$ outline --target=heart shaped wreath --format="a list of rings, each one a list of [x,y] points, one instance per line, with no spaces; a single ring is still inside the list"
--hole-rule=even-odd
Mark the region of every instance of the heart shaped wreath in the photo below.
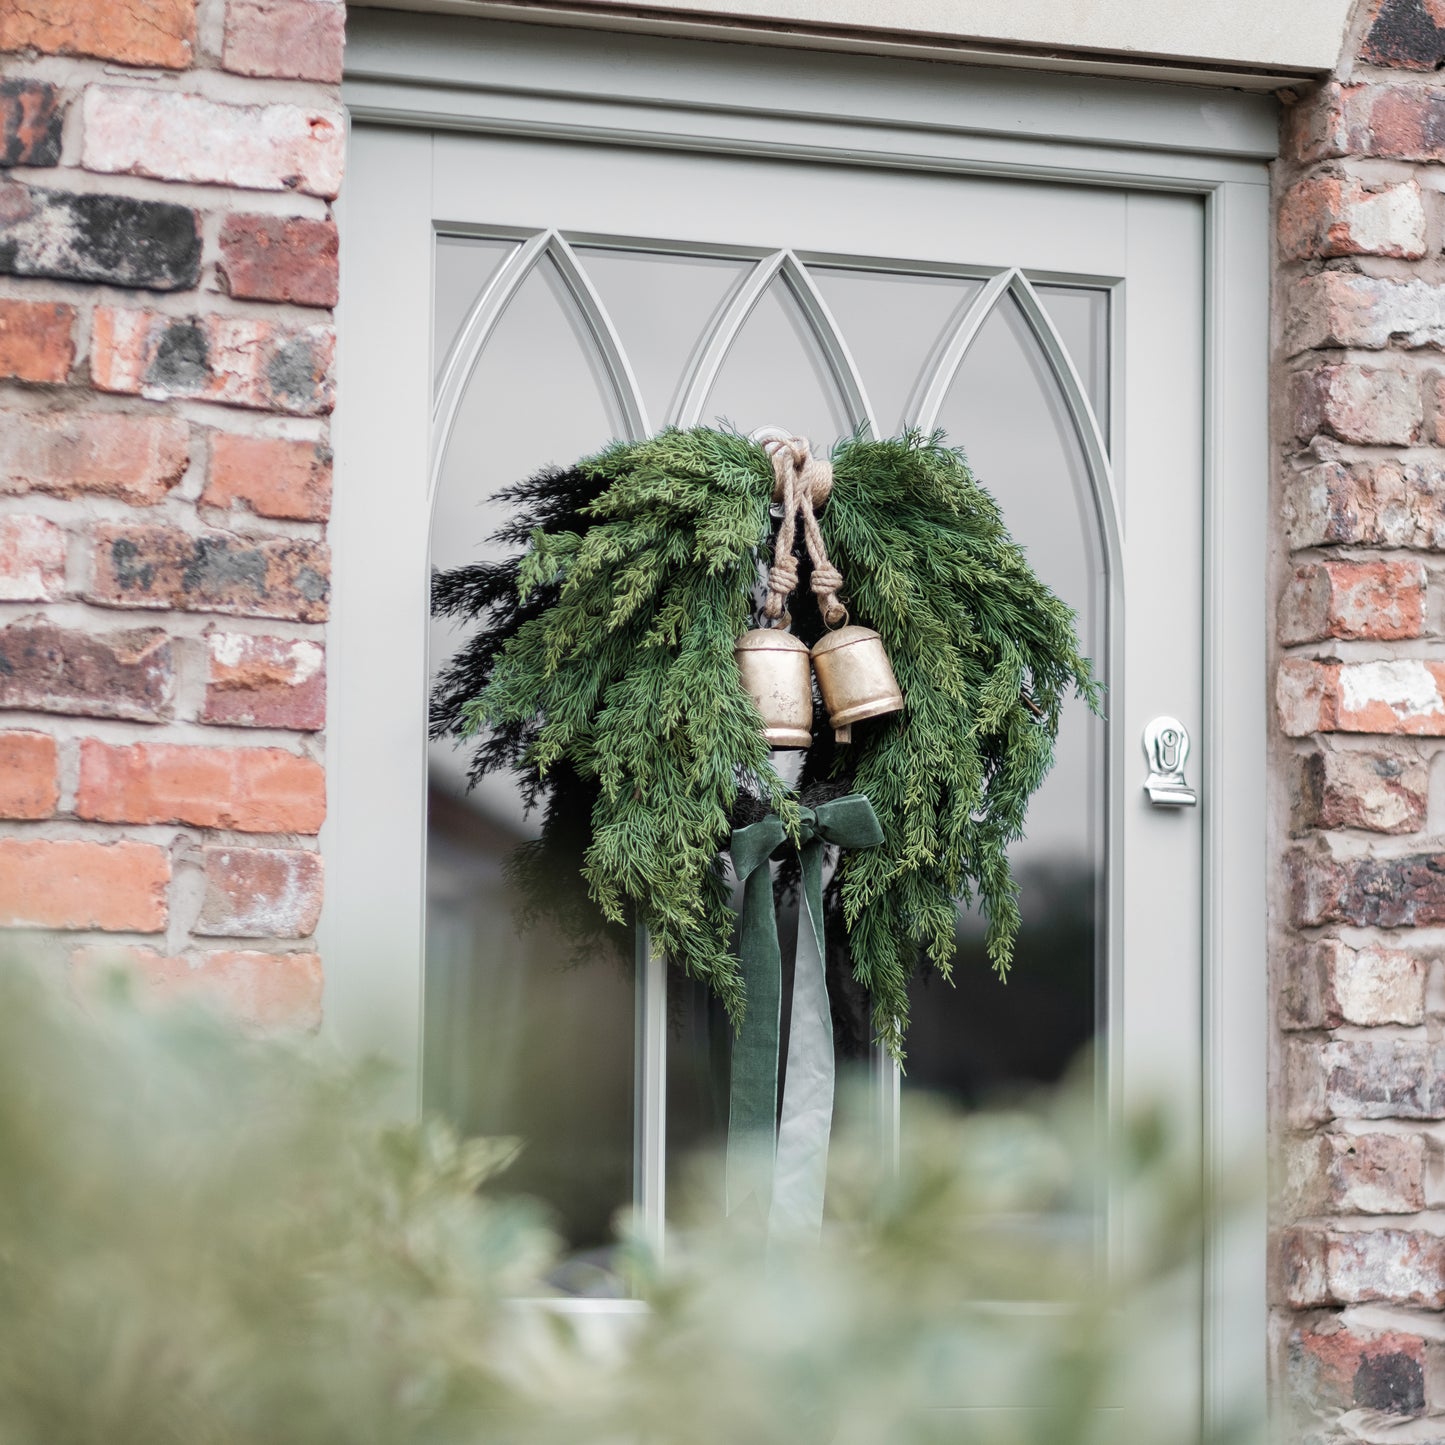
[[[740,814],[774,812],[796,842],[801,822],[798,795],[775,771],[756,704],[741,686],[733,648],[755,619],[761,565],[768,560],[774,467],[763,447],[737,433],[698,427],[613,446],[566,469],[551,468],[501,493],[516,513],[495,539],[523,551],[504,560],[461,567],[434,577],[433,611],[475,623],[477,629],[440,675],[432,697],[432,736],[472,740],[471,781],[502,768],[517,772],[527,806],[544,806],[542,833],[512,860],[516,881],[581,941],[636,919],[675,966],[708,983],[737,1024],[748,1002],[730,939],[734,924],[723,854]],[[841,903],[853,975],[868,992],[875,1035],[901,1058],[910,980],[921,952],[946,976],[954,953],[956,905],[979,901],[988,919],[987,956],[1004,974],[1020,919],[1006,848],[1022,834],[1027,803],[1051,766],[1063,699],[1076,691],[1097,709],[1100,690],[1077,639],[1074,612],[1041,582],[1005,529],[998,506],[942,436],[912,433],[888,440],[844,439],[832,453],[833,493],[817,521],[834,567],[847,579],[850,614],[879,632],[908,703],[903,711],[862,724],[846,747],[821,726],[806,757],[800,786],[866,794],[884,835],[880,845],[841,854],[832,892]],[[823,632],[815,604],[805,599],[792,622],[807,642]],[[558,882],[570,875],[586,884],[567,902]]]

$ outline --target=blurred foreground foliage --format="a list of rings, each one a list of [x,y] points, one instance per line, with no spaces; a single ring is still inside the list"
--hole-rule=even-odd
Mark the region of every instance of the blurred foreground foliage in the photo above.
[[[487,1194],[486,1183],[512,1150],[505,1141],[462,1141],[436,1121],[398,1128],[382,1118],[380,1071],[340,1065],[318,1043],[252,1039],[205,1011],[141,1009],[116,987],[78,1004],[20,967],[0,972],[0,1431],[2,1445],[464,1445],[829,1445],[1184,1443],[1199,1438],[1189,1401],[1199,1277],[1197,1187],[1159,1120],[1135,1126],[1123,1142],[1115,1218],[1129,1238],[1106,1287],[1097,1270],[1098,1151],[1088,1094],[1066,1093],[1040,1110],[959,1118],[915,1112],[896,1172],[881,1170],[866,1121],[839,1131],[824,1242],[767,1248],[749,1229],[696,1226],[670,1240],[664,1268],[638,1238],[623,1243],[642,1301],[600,1318],[543,1300],[557,1245],[536,1208]]]

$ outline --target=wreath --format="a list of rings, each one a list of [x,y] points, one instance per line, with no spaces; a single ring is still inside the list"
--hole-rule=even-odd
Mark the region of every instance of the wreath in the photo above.
[[[1077,638],[1075,613],[1039,579],[1005,528],[998,505],[940,433],[875,441],[852,435],[834,448],[826,507],[786,506],[777,545],[771,516],[780,452],[728,430],[694,428],[614,445],[568,468],[551,468],[501,493],[514,515],[494,537],[514,554],[435,575],[433,611],[469,622],[476,629],[439,676],[431,701],[431,734],[471,744],[470,781],[504,768],[518,774],[526,806],[544,808],[541,831],[510,863],[514,879],[585,947],[609,930],[640,923],[674,966],[707,983],[739,1027],[749,1008],[724,855],[739,823],[771,816],[794,846],[803,841],[806,799],[861,795],[872,805],[879,841],[842,852],[828,898],[843,927],[852,975],[867,992],[874,1035],[900,1059],[908,1017],[908,984],[921,957],[946,977],[954,954],[956,907],[977,902],[987,918],[986,954],[1004,976],[1021,919],[1007,849],[1023,832],[1028,802],[1050,768],[1064,699],[1076,692],[1097,710],[1101,691]],[[902,709],[861,723],[843,745],[817,719],[796,789],[775,768],[757,703],[741,683],[735,647],[762,612],[778,620],[792,583],[811,562],[811,592],[793,605],[792,634],[815,644],[841,607],[879,635],[906,701]],[[801,443],[784,460],[799,472],[819,464]],[[583,887],[559,894],[568,877]]]

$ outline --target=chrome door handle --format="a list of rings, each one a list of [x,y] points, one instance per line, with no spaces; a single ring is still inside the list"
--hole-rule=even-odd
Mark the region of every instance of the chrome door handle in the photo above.
[[[1197,804],[1197,793],[1187,784],[1184,769],[1190,748],[1189,734],[1183,724],[1173,717],[1161,716],[1152,720],[1144,730],[1142,741],[1145,755],[1151,769],[1143,786],[1155,807],[1191,807]]]

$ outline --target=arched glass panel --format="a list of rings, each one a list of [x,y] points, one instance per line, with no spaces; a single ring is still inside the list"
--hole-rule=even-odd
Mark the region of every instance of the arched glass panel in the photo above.
[[[608,956],[579,963],[571,944],[544,920],[521,932],[516,921],[518,899],[504,868],[517,843],[535,835],[540,818],[525,818],[512,780],[495,776],[470,793],[465,789],[465,755],[444,742],[430,746],[424,1087],[425,1105],[451,1118],[468,1135],[512,1135],[524,1141],[521,1156],[498,1184],[546,1200],[572,1250],[561,1286],[582,1293],[615,1293],[618,1285],[607,1269],[612,1214],[632,1198],[634,991],[629,963]],[[592,337],[551,258],[544,257],[522,283],[494,329],[464,390],[448,437],[438,439],[441,462],[434,505],[431,560],[440,569],[495,555],[484,542],[503,518],[492,500],[497,490],[549,463],[564,464],[596,450],[622,431],[621,416]],[[430,656],[432,675],[451,657],[464,631],[433,621]],[[460,322],[438,312],[437,329]]]
[[[984,283],[967,278],[901,274],[878,270],[809,266],[808,270],[847,341],[874,407],[882,433],[893,435],[912,422],[927,378],[936,363],[940,346],[953,331]]]
[[[755,262],[728,258],[577,246],[576,252],[609,314],[627,354],[655,427],[673,419],[695,352],[723,306]]]
[[[818,341],[785,280],[779,275],[768,286],[736,336],[703,407],[702,419],[705,424],[728,423],[745,432],[770,424],[786,426],[826,448],[851,429],[847,408]]]
[[[516,248],[516,242],[483,237],[437,235],[435,254],[433,324],[434,374],[438,374],[468,312],[507,255]]]
[[[992,974],[983,950],[983,920],[971,910],[960,910],[952,989],[931,972],[916,979],[904,1090],[904,1127],[910,1090],[934,1090],[969,1106],[1058,1078],[1097,1030],[1104,957],[1102,943],[1104,725],[1075,700],[1065,710],[1054,769],[1031,804],[1026,837],[1010,850],[1022,895],[1023,926],[1016,949],[1016,969],[1005,986]],[[981,327],[947,395],[938,421],[953,442],[964,448],[977,479],[998,499],[1008,525],[1042,579],[1077,610],[1084,650],[1101,664],[1104,657],[1106,555],[1085,456],[1044,350],[1012,295],[1006,295]]]

